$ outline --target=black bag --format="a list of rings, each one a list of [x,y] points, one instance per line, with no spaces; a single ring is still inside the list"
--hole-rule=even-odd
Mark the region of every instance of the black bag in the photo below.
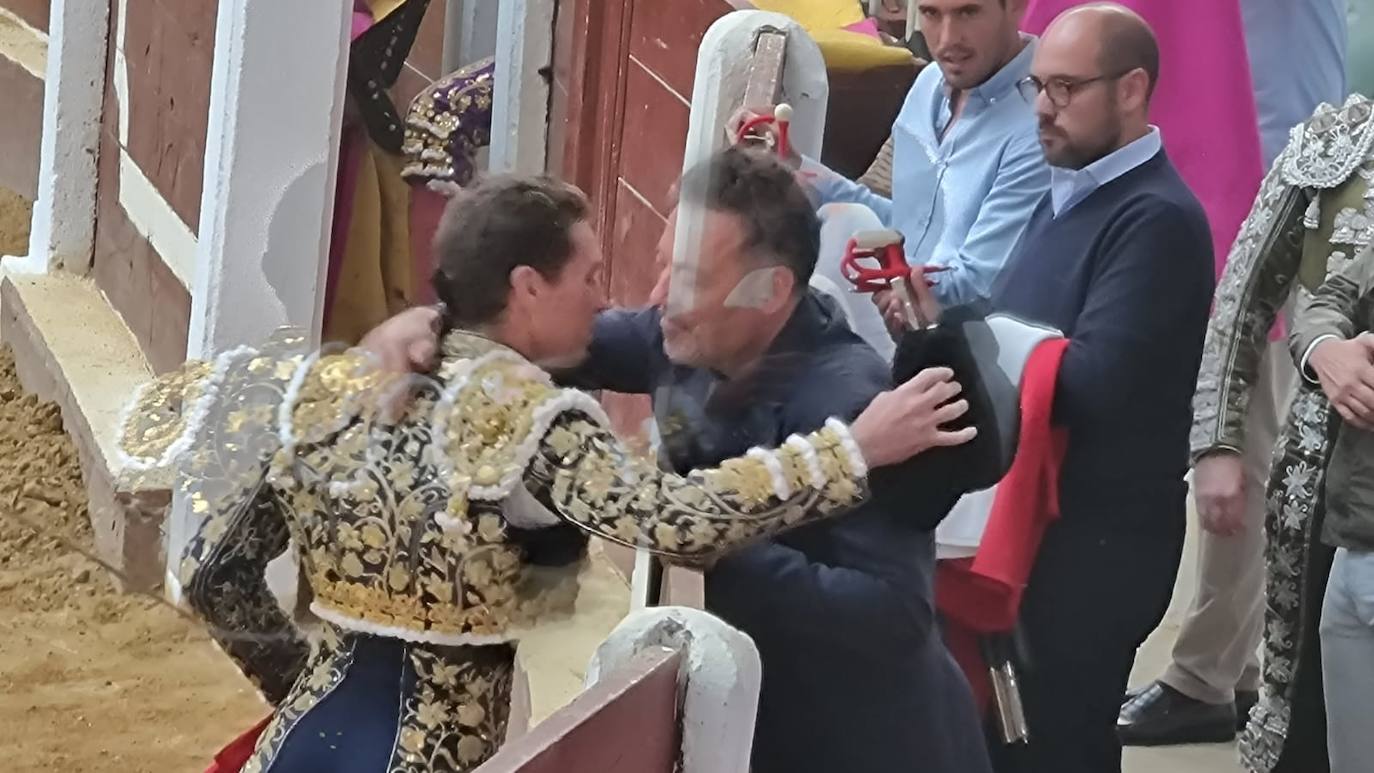
[[[925,368],[950,367],[970,408],[965,415],[945,428],[953,430],[973,425],[979,431],[975,439],[961,446],[931,449],[899,465],[874,470],[869,479],[876,494],[901,498],[908,502],[921,502],[937,497],[951,505],[962,495],[993,486],[1007,473],[1015,454],[1019,435],[1019,375],[1011,375],[997,362],[1004,346],[990,325],[983,305],[968,305],[947,309],[936,327],[908,332],[899,340],[893,363],[894,384],[903,383]],[[923,526],[932,529],[950,508],[946,507]],[[1043,328],[1025,325],[1023,329],[1043,335]]]

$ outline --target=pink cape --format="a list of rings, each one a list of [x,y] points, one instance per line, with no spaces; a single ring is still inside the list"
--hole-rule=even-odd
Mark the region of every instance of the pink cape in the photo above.
[[[1252,82],[1238,0],[1206,0],[1202,2],[1183,2],[1179,0],[1120,0],[1145,18],[1155,31],[1161,48],[1161,72],[1153,103],[1151,120],[1161,129],[1164,144],[1173,163],[1205,207],[1213,234],[1217,273],[1219,277],[1231,245],[1258,191],[1263,164]],[[1069,0],[1029,0],[1023,29],[1039,35],[1058,14],[1080,3]]]

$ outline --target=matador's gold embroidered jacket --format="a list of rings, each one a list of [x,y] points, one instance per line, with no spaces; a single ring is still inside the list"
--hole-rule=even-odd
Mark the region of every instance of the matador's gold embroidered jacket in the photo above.
[[[203,520],[178,569],[190,602],[211,624],[224,647],[274,702],[285,698],[308,656],[306,643],[265,586],[263,566],[292,542],[312,598],[311,612],[336,628],[444,646],[484,645],[511,641],[543,615],[570,608],[575,595],[575,566],[555,573],[531,566],[527,548],[531,535],[562,527],[674,556],[699,557],[848,509],[867,497],[866,468],[845,427],[836,421],[805,438],[684,476],[668,474],[624,450],[592,397],[553,386],[547,375],[511,350],[476,336],[455,332],[444,339],[442,364],[435,377],[410,380],[380,372],[360,352],[306,356],[302,337],[283,332],[262,348],[240,348],[157,379],[138,396],[119,436],[129,466],[149,470],[179,463],[194,513]],[[400,387],[415,391],[409,403],[392,399]],[[388,406],[400,404],[401,416],[388,416]]]
[[[1293,129],[1290,142],[1271,168],[1228,256],[1227,266],[1218,286],[1195,396],[1191,445],[1195,458],[1217,449],[1240,450],[1244,444],[1245,417],[1269,333],[1280,311],[1294,298],[1299,315],[1326,278],[1343,271],[1374,242],[1374,101],[1354,94],[1340,108],[1322,104],[1308,121]],[[1266,495],[1266,563],[1268,567],[1264,670],[1259,702],[1240,741],[1242,763],[1253,773],[1267,773],[1277,766],[1292,725],[1298,674],[1317,679],[1319,665],[1302,644],[1304,636],[1314,634],[1319,608],[1309,590],[1309,549],[1322,516],[1320,494],[1338,420],[1318,387],[1300,382],[1276,450]]]

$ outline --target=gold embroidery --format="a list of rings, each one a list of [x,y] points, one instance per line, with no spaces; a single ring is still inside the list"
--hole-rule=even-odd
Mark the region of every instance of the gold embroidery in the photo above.
[[[203,397],[213,365],[206,361],[190,361],[174,372],[159,377],[144,388],[129,414],[129,418],[120,429],[119,444],[124,453],[137,463],[150,466],[156,464],[173,446],[193,429],[189,425],[190,413]]]
[[[510,647],[435,648],[418,646],[410,648],[408,662],[416,677],[416,688],[405,701],[400,721],[401,726],[390,769],[393,773],[425,773],[438,770],[471,771],[495,754],[505,736],[514,670],[514,653]]]

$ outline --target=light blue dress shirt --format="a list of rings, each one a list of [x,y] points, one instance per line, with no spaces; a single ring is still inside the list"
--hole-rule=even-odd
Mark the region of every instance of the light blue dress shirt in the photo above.
[[[1339,105],[1346,98],[1347,80],[1346,62],[1348,41],[1347,0],[1241,0],[1244,31],[1256,102],[1264,162],[1267,168],[1288,143],[1290,128],[1308,119],[1321,101]]]
[[[1035,208],[1049,186],[1049,174],[1038,139],[1037,122],[1032,106],[1019,94],[1016,83],[1028,76],[1035,45],[1034,37],[1026,36],[1024,50],[988,80],[968,91],[962,113],[942,141],[939,134],[952,118],[949,90],[940,68],[933,64],[924,68],[910,90],[893,128],[892,199],[885,198],[812,161],[805,162],[803,171],[815,172],[814,185],[822,204],[838,202],[860,203],[871,208],[886,226],[904,234],[908,264],[949,267],[938,275],[934,293],[943,306],[951,306],[989,297],[993,282],[1017,243]]]
[[[1051,200],[1053,215],[1057,218],[1085,199],[1102,186],[1134,169],[1154,157],[1162,148],[1162,137],[1157,127],[1151,126],[1148,133],[1079,170],[1051,166]]]

